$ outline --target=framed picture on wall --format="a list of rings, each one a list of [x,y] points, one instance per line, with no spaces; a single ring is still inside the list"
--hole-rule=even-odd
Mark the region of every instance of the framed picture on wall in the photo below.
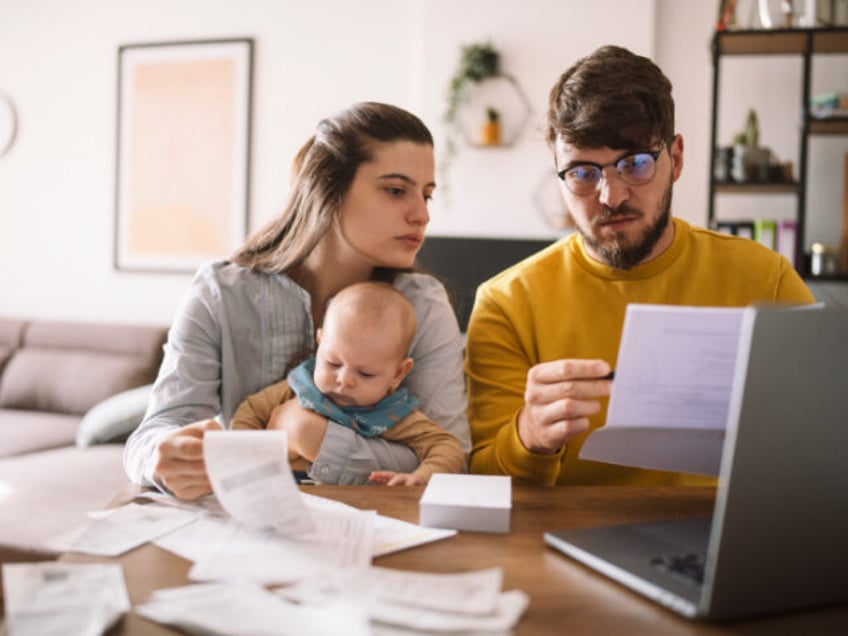
[[[204,261],[227,257],[244,240],[248,217],[253,39],[212,40],[123,45],[118,50],[118,95],[114,266],[118,270],[190,272]]]

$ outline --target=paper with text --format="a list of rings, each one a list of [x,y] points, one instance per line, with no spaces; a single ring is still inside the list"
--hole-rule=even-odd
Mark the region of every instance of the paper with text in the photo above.
[[[214,546],[195,562],[188,576],[193,581],[246,580],[266,584],[290,583],[313,575],[344,569],[361,570],[370,566],[373,543],[374,511],[323,510],[313,512],[314,531],[307,535],[296,537],[284,536],[270,530],[263,531],[232,523],[224,527],[224,532],[217,532]]]
[[[717,476],[719,471],[730,398],[732,391],[744,308],[699,307],[631,304],[627,308],[605,425],[590,434],[581,448],[580,459],[646,468]]]
[[[262,430],[258,431],[209,431],[204,436],[204,460],[213,490],[222,507],[238,522],[255,529],[272,529],[281,534],[295,536],[313,532],[315,525],[309,511],[303,502],[288,461],[286,432]]]
[[[324,636],[328,634],[344,634],[350,636],[368,636],[372,634],[366,608],[341,601],[335,601],[315,606],[297,605],[286,602],[278,596],[257,585],[230,582],[191,585],[154,591],[149,599],[135,608],[136,613],[150,620],[177,627],[188,633],[211,635],[249,634],[253,636],[278,636],[282,634],[296,634],[300,636]]]
[[[142,505],[135,503],[129,503],[120,507],[88,514],[93,519],[90,523],[48,543],[50,547],[60,551],[84,553],[101,556],[117,556],[195,521],[198,517],[198,513],[155,504]]]
[[[121,567],[117,564],[83,564],[52,562],[34,563],[7,563],[2,566],[6,631],[7,636],[34,636],[62,634],[102,634],[131,608]]]
[[[375,634],[404,633],[408,629],[416,633],[442,633],[459,634],[510,633],[527,607],[530,598],[520,590],[501,591],[503,574],[500,568],[454,573],[411,572],[386,568],[373,567],[355,576],[350,573],[337,572],[327,576],[312,578],[288,587],[278,589],[277,593],[284,598],[304,604],[319,604],[329,599],[350,598],[356,604],[367,607]]]
[[[725,428],[744,308],[697,307],[631,304],[627,308],[606,423],[607,427],[623,426],[685,428]]]

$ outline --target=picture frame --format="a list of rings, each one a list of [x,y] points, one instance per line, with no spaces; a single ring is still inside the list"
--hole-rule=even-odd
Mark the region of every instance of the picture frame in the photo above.
[[[118,52],[114,267],[121,271],[192,272],[203,262],[227,257],[243,242],[248,226],[251,131],[253,38],[236,38],[120,45]]]

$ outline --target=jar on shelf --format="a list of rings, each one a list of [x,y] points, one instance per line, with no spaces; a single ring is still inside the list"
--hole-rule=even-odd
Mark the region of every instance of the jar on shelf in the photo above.
[[[822,276],[833,276],[839,274],[840,262],[840,257],[839,248],[819,243],[813,243],[811,247],[810,270],[812,275],[817,277]]]

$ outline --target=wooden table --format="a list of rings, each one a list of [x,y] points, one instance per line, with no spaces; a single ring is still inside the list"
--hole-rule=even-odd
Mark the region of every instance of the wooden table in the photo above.
[[[460,532],[457,536],[376,559],[374,565],[410,570],[456,572],[499,566],[504,569],[504,590],[519,588],[529,594],[531,601],[515,632],[519,635],[606,634],[650,635],[776,634],[848,634],[848,605],[728,623],[710,624],[687,621],[545,546],[543,531],[560,528],[683,518],[710,514],[715,492],[710,488],[568,487],[551,488],[514,486],[510,534],[493,534]],[[66,555],[62,559],[75,562],[116,561],[122,563],[131,603],[141,603],[155,589],[186,584],[190,562],[149,544],[117,559],[103,559],[80,555]],[[304,491],[417,524],[421,488],[305,486]],[[173,631],[130,613],[110,634],[173,634]]]

